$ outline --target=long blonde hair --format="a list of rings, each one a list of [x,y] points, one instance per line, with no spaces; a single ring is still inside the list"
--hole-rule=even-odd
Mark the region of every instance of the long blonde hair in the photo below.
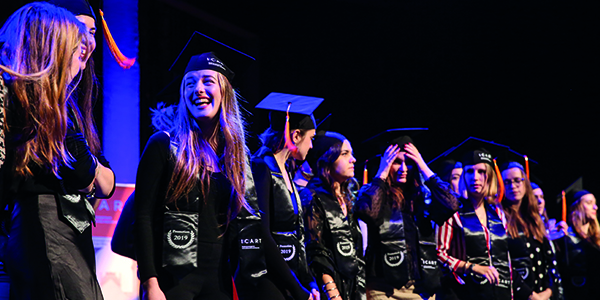
[[[67,128],[67,112],[66,103],[70,93],[74,87],[70,78],[72,55],[80,50],[80,43],[85,40],[85,27],[68,11],[43,2],[27,4],[12,14],[0,31],[0,38],[4,43],[0,53],[0,69],[10,76],[9,85],[14,96],[11,103],[12,115],[18,116],[13,123],[19,130],[19,138],[16,142],[15,170],[18,175],[28,176],[33,174],[30,168],[30,162],[51,170],[57,176],[60,165],[69,165],[71,158],[64,144]]]
[[[484,199],[491,204],[497,204],[496,200],[498,191],[498,179],[496,173],[491,165],[484,163],[486,170],[486,183],[482,190]],[[459,194],[466,199],[469,199],[468,190],[465,181],[466,171],[463,171],[459,182]],[[466,164],[463,168],[463,170],[468,166]]]
[[[570,223],[569,225],[576,231],[578,235],[587,240],[591,243],[600,246],[600,226],[597,218],[588,218],[585,212],[583,201],[581,200],[583,196],[582,196],[573,203],[569,208],[570,211],[568,220]],[[589,227],[586,233],[583,230],[583,225],[588,224],[589,222]]]
[[[217,73],[217,77],[222,99],[213,132],[203,133],[188,109],[184,95],[185,76],[180,88],[180,98],[175,119],[170,130],[171,140],[177,149],[174,171],[169,183],[167,199],[166,203],[174,203],[189,193],[199,183],[202,191],[205,196],[210,184],[210,175],[212,171],[209,166],[219,165],[223,167],[225,174],[235,191],[230,200],[228,221],[234,218],[243,206],[247,206],[244,198],[245,188],[245,168],[248,153],[245,141],[245,122],[241,114],[236,94],[229,82],[221,73]],[[220,158],[218,153],[223,153]]]

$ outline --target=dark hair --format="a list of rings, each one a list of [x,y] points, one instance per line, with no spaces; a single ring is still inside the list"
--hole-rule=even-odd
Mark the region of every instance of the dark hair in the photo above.
[[[82,124],[82,130],[92,153],[96,156],[101,155],[101,147],[94,118],[93,111],[94,102],[98,95],[98,82],[94,70],[94,65],[93,58],[90,57],[87,63],[87,67],[82,71],[82,77],[80,82],[76,91],[72,96],[77,105],[76,107],[79,111],[80,117]]]
[[[283,149],[285,144],[284,131],[275,130],[269,127],[263,133],[259,135],[259,139],[262,145],[270,149],[273,153],[277,153]],[[290,134],[292,134],[294,130],[299,130],[300,136],[304,137],[308,130],[302,129],[290,129]]]
[[[329,190],[332,195],[337,198],[337,195],[335,195],[335,191],[338,185],[342,194],[343,199],[349,211],[351,212],[353,195],[349,188],[350,178],[342,183],[341,184],[334,180],[333,176],[331,175],[331,171],[336,160],[338,159],[342,152],[343,141],[341,141],[332,145],[322,156],[318,158],[316,165],[317,170],[314,173],[324,182],[325,186],[329,187]]]
[[[409,169],[407,176],[407,180],[406,184],[400,184],[393,180],[391,176],[387,176],[386,181],[387,185],[390,187],[387,192],[387,196],[391,203],[393,209],[399,210],[403,210],[406,203],[406,196],[415,193],[417,189],[420,185],[417,179],[419,175],[415,173],[418,172],[418,168],[413,160],[408,159],[404,162],[408,165],[409,164],[413,167]]]

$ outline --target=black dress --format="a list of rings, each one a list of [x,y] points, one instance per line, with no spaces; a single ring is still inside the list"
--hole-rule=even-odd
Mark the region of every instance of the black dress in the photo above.
[[[69,121],[65,145],[74,159],[70,168],[64,166],[59,169],[60,179],[49,170],[32,164],[33,177],[13,176],[15,146],[22,143],[18,119],[7,116],[8,123],[11,128],[10,135],[6,136],[7,155],[5,163],[2,167],[3,177],[3,196],[8,199],[11,206],[10,233],[6,256],[6,267],[11,280],[11,299],[103,299],[95,272],[95,253],[92,241],[91,224],[94,218],[94,211],[90,202],[78,191],[90,185],[94,180],[97,161],[92,154],[78,126]]]
[[[227,178],[222,173],[212,173],[210,187],[204,196],[198,187],[177,202],[165,205],[167,188],[174,169],[174,156],[170,136],[165,132],[158,132],[149,139],[139,165],[136,179],[135,208],[136,221],[134,227],[136,255],[138,262],[140,279],[142,283],[152,277],[157,277],[161,289],[168,299],[209,299],[220,300],[232,299],[232,280],[228,265],[228,250],[224,245],[225,224],[230,201],[234,194]],[[197,215],[197,231],[185,245],[182,251],[190,251],[189,256],[197,258],[188,262],[192,264],[173,264],[173,257],[166,254],[175,241],[163,229],[166,210]]]

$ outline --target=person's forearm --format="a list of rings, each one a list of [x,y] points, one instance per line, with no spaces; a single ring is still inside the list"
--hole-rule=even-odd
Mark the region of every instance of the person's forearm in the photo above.
[[[110,169],[105,167],[101,164],[98,165],[99,170],[97,170],[97,175],[94,182],[96,190],[96,197],[100,198],[104,198],[109,197],[114,189],[115,185],[115,177],[114,172]]]

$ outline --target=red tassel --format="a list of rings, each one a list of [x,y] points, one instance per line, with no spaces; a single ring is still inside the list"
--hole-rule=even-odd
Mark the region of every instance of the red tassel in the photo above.
[[[238,293],[237,295],[237,290],[235,284],[234,278],[232,276],[232,280],[233,294],[233,300],[239,300]]]
[[[294,144],[291,139],[290,133],[289,116],[289,111],[292,103],[290,102],[289,101],[286,113],[286,120],[284,132],[285,142],[285,144],[292,153],[296,153],[298,150],[297,148]]]
[[[564,189],[562,192],[562,220],[565,222],[567,222],[567,210],[566,197]]]
[[[525,154],[524,159],[525,157],[525,163],[526,173],[527,179],[530,179],[529,162],[528,158]]]
[[[498,203],[500,203],[501,202],[504,195],[505,188],[504,185],[500,172],[495,159],[494,160],[494,166],[495,170],[498,180],[499,185],[498,198]]]
[[[116,44],[111,34],[107,24],[104,18],[104,14],[102,10],[99,10],[102,21],[104,36],[105,39],[113,57],[119,65],[121,67],[124,69],[129,69],[135,62],[137,58],[129,58],[123,55]]]

